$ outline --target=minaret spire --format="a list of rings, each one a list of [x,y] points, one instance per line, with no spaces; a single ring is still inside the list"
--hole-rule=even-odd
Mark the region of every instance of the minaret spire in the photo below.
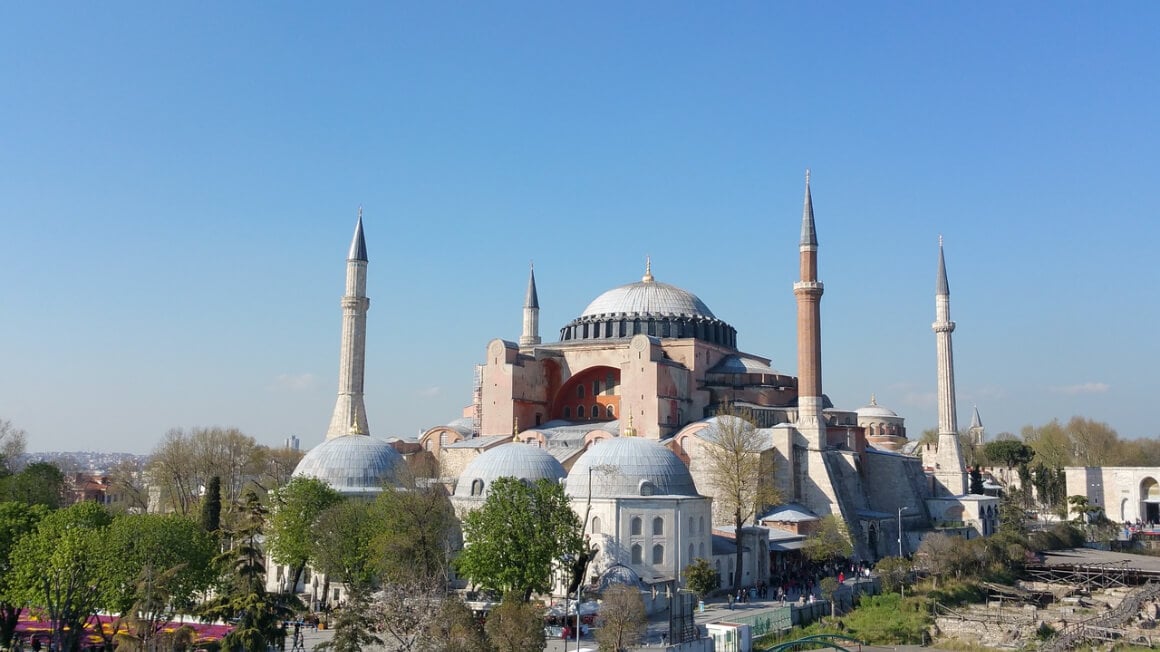
[[[328,439],[348,435],[369,435],[363,395],[364,388],[366,317],[369,306],[366,290],[368,260],[362,220],[361,206],[347,261],[345,292],[341,303],[343,311],[338,393],[335,409],[326,435]]]
[[[535,346],[542,342],[538,331],[539,315],[539,305],[534,273],[534,263],[530,267],[528,283],[523,310],[523,328],[519,343],[521,347]]]
[[[945,266],[945,258],[940,235],[938,269],[936,283],[936,320],[931,326],[936,336],[938,408],[938,449],[934,457],[936,482],[947,495],[964,495],[967,489],[967,480],[958,435],[953,357],[952,335],[956,324],[950,320],[950,295]]]
[[[644,275],[642,278],[642,282],[649,283],[654,282],[654,278],[651,272],[651,256],[646,255],[646,270]]]
[[[810,174],[808,169],[806,173],[801,233],[799,248],[800,280],[793,285],[797,303],[798,367],[798,429],[806,439],[808,447],[820,450],[826,446],[826,429],[823,417],[823,400],[821,372],[820,300],[825,288],[818,279],[817,240],[810,186]]]

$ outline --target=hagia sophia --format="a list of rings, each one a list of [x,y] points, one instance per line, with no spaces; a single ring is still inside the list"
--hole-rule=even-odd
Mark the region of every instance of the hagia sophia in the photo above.
[[[484,502],[491,482],[500,477],[561,481],[599,554],[589,569],[592,582],[680,583],[684,567],[702,557],[718,568],[725,588],[732,582],[735,536],[743,537],[743,585],[765,581],[773,569],[800,548],[820,519],[833,514],[845,524],[857,558],[868,561],[915,550],[923,534],[936,529],[969,537],[990,535],[998,526],[997,498],[968,493],[955,409],[949,287],[941,241],[936,275],[935,322],[939,408],[938,442],[915,454],[902,417],[873,400],[858,409],[836,408],[822,391],[820,312],[824,287],[819,277],[819,246],[807,171],[798,247],[801,273],[792,288],[797,301],[797,377],[773,369],[769,358],[737,349],[737,328],[718,317],[698,295],[655,279],[649,263],[640,279],[601,293],[559,331],[558,341],[545,343],[540,335],[538,295],[534,271],[529,273],[519,340],[492,339],[476,371],[472,402],[459,417],[424,432],[415,443],[388,442],[371,436],[363,400],[368,260],[361,211],[347,260],[338,397],[325,440],[306,453],[294,475],[322,478],[344,494],[369,495],[394,477],[407,456],[427,456],[460,514]],[[769,473],[758,480],[780,499],[761,507],[741,533],[734,532],[731,515],[716,511],[717,484],[706,452],[741,416],[748,419],[763,443],[760,455]]]

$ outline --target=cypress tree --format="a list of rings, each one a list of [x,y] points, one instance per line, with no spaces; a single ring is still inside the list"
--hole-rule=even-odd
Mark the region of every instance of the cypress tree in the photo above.
[[[200,519],[202,527],[211,534],[216,534],[220,529],[221,501],[221,477],[214,475],[209,482],[201,506]]]

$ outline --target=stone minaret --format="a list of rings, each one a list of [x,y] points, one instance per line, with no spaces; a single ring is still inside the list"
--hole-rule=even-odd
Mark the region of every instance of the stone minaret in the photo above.
[[[539,307],[533,267],[529,273],[529,278],[523,310],[523,328],[519,343],[520,347],[527,347],[537,345],[541,343],[539,332]]]
[[[368,435],[369,431],[364,404],[364,389],[366,316],[369,306],[366,290],[368,260],[360,207],[358,220],[348,256],[345,293],[341,303],[343,312],[338,391],[336,406],[326,435],[327,439],[353,434]]]
[[[940,236],[938,269],[936,287],[936,321],[931,325],[936,337],[938,380],[938,447],[933,460],[936,492],[945,495],[964,495],[967,489],[967,476],[965,472],[958,436],[952,341],[951,336],[956,324],[950,320],[950,295],[946,272],[942,241]]]
[[[809,173],[807,169],[799,255],[800,265],[800,280],[794,284],[794,293],[797,300],[798,395],[798,429],[805,438],[809,448],[823,449],[826,443],[821,376],[820,301],[824,288],[822,283],[818,281],[817,256],[818,243],[815,229]]]

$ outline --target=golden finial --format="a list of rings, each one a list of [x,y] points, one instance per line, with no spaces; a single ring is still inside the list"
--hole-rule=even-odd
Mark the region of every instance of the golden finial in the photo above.
[[[352,434],[359,435],[363,434],[356,414],[354,416],[351,424],[349,433]]]
[[[630,437],[636,436],[633,427],[633,418],[630,410],[628,417],[628,426],[624,433],[625,436]]]
[[[513,420],[513,436],[519,434],[519,430],[518,417],[514,417]]]
[[[650,283],[654,281],[654,277],[651,273],[651,257],[646,254],[646,269],[645,274],[642,278],[642,282]]]

